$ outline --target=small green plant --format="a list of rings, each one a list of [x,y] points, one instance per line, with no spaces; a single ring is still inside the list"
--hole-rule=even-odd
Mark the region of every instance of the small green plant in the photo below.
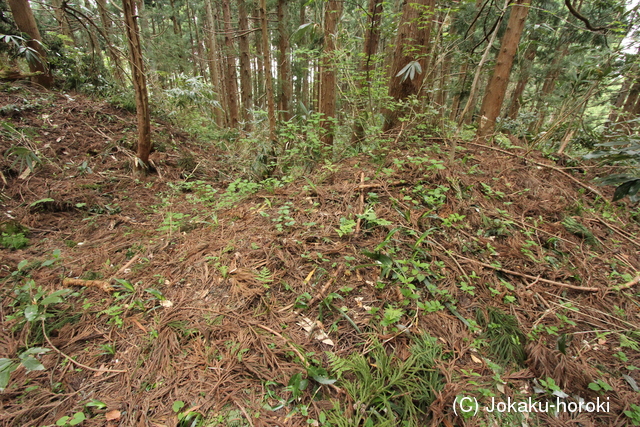
[[[628,417],[633,425],[636,426],[640,426],[640,405],[638,405],[631,403],[630,406],[631,410],[624,411],[624,415]]]
[[[589,383],[588,388],[597,392],[601,392],[602,393],[610,391],[614,390],[613,389],[612,387],[601,379],[599,379],[594,382]]]
[[[341,217],[339,221],[340,225],[339,229],[335,229],[340,237],[344,237],[344,236],[353,234],[355,230],[356,225],[356,221],[352,219],[348,219],[343,217]]]
[[[61,426],[65,427],[70,426],[75,426],[80,424],[86,420],[86,415],[82,412],[77,412],[72,416],[64,416],[56,421],[56,426]]]
[[[40,159],[33,151],[26,147],[22,146],[13,146],[5,152],[5,157],[14,157],[11,167],[16,166],[14,165],[19,164],[19,168],[22,174],[27,167],[30,171],[34,170],[36,165],[41,163]]]
[[[391,307],[387,307],[384,312],[384,316],[381,322],[381,325],[386,327],[394,324],[400,321],[400,320],[404,314],[404,310]]]
[[[0,234],[0,246],[12,250],[16,250],[21,249],[29,245],[29,240],[24,233],[9,234],[4,232]]]
[[[291,213],[293,209],[293,202],[285,202],[278,210],[278,216],[271,220],[276,223],[276,228],[279,232],[283,232],[287,227],[287,229],[296,224],[295,219],[291,217]]]
[[[442,218],[442,222],[444,226],[449,228],[453,227],[455,223],[461,222],[467,216],[456,213],[452,213],[446,218]]]
[[[338,386],[345,390],[350,398],[336,403],[334,409],[327,414],[328,425],[343,426],[402,426],[415,427],[424,425],[424,415],[435,398],[437,392],[445,386],[441,376],[435,367],[442,354],[436,339],[425,334],[413,338],[413,344],[410,348],[410,356],[403,361],[375,340],[366,355],[357,353],[345,358],[341,358],[331,353],[327,353],[331,372],[338,380]],[[344,414],[348,411],[351,415],[348,420]],[[357,402],[356,406],[346,402]]]
[[[44,370],[45,368],[38,360],[35,356],[51,351],[47,348],[35,347],[27,350],[19,354],[18,359],[0,358],[0,392],[4,391],[9,383],[11,373],[16,370],[19,366],[23,366],[28,372]]]

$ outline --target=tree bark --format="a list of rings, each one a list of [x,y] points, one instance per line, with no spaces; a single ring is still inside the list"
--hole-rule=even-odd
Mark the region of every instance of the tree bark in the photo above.
[[[139,171],[147,170],[149,165],[149,157],[152,146],[151,140],[150,117],[148,102],[148,94],[141,46],[138,27],[136,17],[135,5],[133,0],[123,0],[123,8],[126,34],[129,47],[130,64],[132,72],[132,78],[134,86],[138,127],[138,138],[137,157],[138,161],[135,166]]]
[[[292,93],[291,66],[289,56],[289,43],[286,25],[288,17],[288,13],[287,0],[278,0],[277,6],[278,26],[278,32],[279,60],[278,65],[279,69],[278,73],[279,85],[279,108],[282,120],[289,121],[291,117],[291,111],[290,104],[292,97]]]
[[[486,90],[480,113],[480,121],[477,134],[479,137],[484,138],[494,132],[496,119],[499,115],[504,99],[516,51],[519,44],[529,10],[531,0],[516,0],[516,3],[512,6],[507,28],[502,40],[500,51],[497,57],[494,72]]]
[[[253,15],[253,21],[259,24],[256,26],[261,30],[255,32],[254,43],[256,54],[256,60],[255,73],[256,77],[254,80],[254,104],[258,107],[262,108],[265,106],[264,97],[264,83],[265,79],[264,74],[264,59],[262,43],[262,37],[260,8],[256,8]]]
[[[271,67],[270,44],[268,25],[266,0],[260,0],[260,12],[262,36],[262,47],[264,59],[263,60],[264,65],[265,83],[269,124],[269,137],[271,142],[276,142],[276,118],[273,88],[273,80]]]
[[[39,57],[37,61],[29,61],[29,65],[31,73],[40,73],[32,77],[33,82],[41,85],[46,88],[50,88],[53,82],[53,78],[47,65],[46,53],[41,44],[42,39],[40,34],[28,0],[8,0],[9,5],[15,22],[19,30],[29,36],[30,40],[27,41],[27,46],[36,51]]]
[[[342,13],[343,4],[342,1],[330,0],[325,3],[324,26],[324,45],[323,56],[321,64],[320,82],[319,112],[321,115],[321,125],[324,131],[321,137],[322,141],[325,145],[333,145],[335,128],[334,120],[336,109],[336,71],[335,66],[336,34],[337,24]]]
[[[225,57],[226,71],[225,82],[227,98],[227,104],[229,112],[230,127],[237,128],[239,123],[238,102],[238,93],[235,54],[234,50],[233,35],[231,24],[230,0],[223,0],[222,5],[224,26],[225,32],[224,38],[225,42]]]
[[[368,11],[368,23],[365,35],[363,54],[364,54],[360,68],[362,75],[357,81],[358,95],[359,99],[356,104],[355,121],[351,140],[351,144],[355,145],[364,139],[365,135],[365,125],[367,116],[366,109],[366,104],[364,90],[370,93],[371,81],[371,72],[374,68],[373,56],[377,53],[380,40],[380,26],[383,10],[383,4],[382,0],[369,0]]]
[[[549,71],[545,77],[545,78],[535,109],[538,113],[538,118],[529,128],[530,133],[536,134],[544,123],[546,118],[547,109],[545,105],[545,100],[549,94],[553,92],[556,82],[562,71],[562,66],[561,68],[562,61],[567,55],[569,51],[569,44],[565,44],[561,51],[559,51],[553,59],[549,67]]]
[[[509,110],[507,116],[514,121],[517,117],[521,106],[521,98],[528,82],[535,57],[537,53],[537,44],[534,40],[526,50],[523,63],[521,66],[520,76],[515,89],[512,95]]]
[[[249,31],[248,18],[245,0],[238,0],[239,26],[240,67],[241,89],[242,111],[242,118],[244,122],[244,129],[247,133],[251,131],[253,118],[251,113],[253,106],[253,99],[251,75],[250,47],[249,40]]]
[[[210,79],[213,89],[217,96],[217,100],[220,104],[220,108],[214,109],[214,118],[218,126],[224,126],[224,116],[222,112],[225,108],[221,88],[220,78],[219,55],[218,46],[215,31],[215,24],[211,0],[205,0],[205,32],[206,34],[205,41],[207,49],[207,57]]]
[[[427,72],[427,54],[429,50],[429,43],[432,17],[434,12],[435,0],[417,0],[413,1],[405,0],[401,19],[396,39],[394,57],[390,70],[389,96],[396,102],[405,100],[413,95],[418,95],[421,89],[424,77]],[[400,125],[400,118],[403,112],[396,108],[384,110],[385,122],[382,131],[387,131]],[[421,73],[416,72],[413,78],[403,75],[399,75],[404,68],[412,62],[417,62],[421,69]]]
[[[112,29],[112,21],[109,16],[105,0],[96,0],[101,23],[106,40],[104,41],[107,47],[107,51],[113,67],[113,74],[117,82],[124,82],[124,74],[120,59],[120,54],[114,46],[111,40]]]

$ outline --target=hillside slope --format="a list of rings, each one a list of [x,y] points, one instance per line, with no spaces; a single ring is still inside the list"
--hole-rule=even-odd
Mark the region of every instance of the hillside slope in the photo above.
[[[1,425],[52,425],[65,416],[86,417],[82,425],[146,426],[196,425],[446,425],[629,425],[640,413],[638,388],[640,361],[639,305],[640,231],[638,207],[610,203],[611,189],[593,186],[592,178],[608,170],[591,165],[558,163],[526,148],[490,146],[462,141],[452,162],[446,142],[411,131],[379,150],[322,166],[301,177],[275,177],[257,184],[244,174],[232,155],[157,122],[154,128],[156,174],[136,178],[131,172],[136,118],[128,112],[83,96],[5,87],[0,96],[2,127],[0,170],[2,317],[0,357],[18,363],[27,349],[45,347],[32,353],[45,370],[14,369],[0,399]],[[514,411],[458,415],[453,404],[466,395],[477,399],[483,407],[493,400],[533,401],[608,401],[607,410],[523,414]]]

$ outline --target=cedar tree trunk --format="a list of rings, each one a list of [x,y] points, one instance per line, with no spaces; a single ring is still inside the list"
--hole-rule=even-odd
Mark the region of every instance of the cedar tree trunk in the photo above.
[[[512,7],[506,31],[502,39],[500,51],[497,57],[494,72],[488,85],[482,105],[480,113],[480,123],[478,129],[477,135],[482,138],[486,137],[494,131],[496,119],[499,115],[504,99],[514,59],[525,24],[528,13],[531,0],[516,0],[516,2]]]
[[[142,171],[149,167],[149,156],[152,147],[150,129],[150,115],[148,103],[148,96],[145,73],[138,27],[136,17],[135,5],[133,0],[123,0],[123,8],[126,34],[129,47],[129,55],[135,94],[138,128],[138,138],[137,157],[140,163],[136,163],[136,168]]]

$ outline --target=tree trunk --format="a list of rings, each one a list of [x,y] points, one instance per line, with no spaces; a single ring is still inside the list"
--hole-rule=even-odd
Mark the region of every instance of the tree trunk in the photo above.
[[[291,117],[291,109],[290,104],[292,97],[292,91],[291,68],[289,56],[289,36],[286,29],[286,25],[288,17],[288,13],[287,0],[278,0],[277,7],[278,24],[279,68],[278,76],[279,80],[279,109],[281,113],[281,119],[285,121],[289,121]]]
[[[494,72],[486,90],[480,113],[480,123],[478,129],[477,136],[483,138],[494,132],[495,122],[500,113],[509,80],[514,58],[516,53],[525,24],[528,13],[531,0],[516,0],[516,3],[512,6],[507,28],[502,40],[500,51],[497,57]]]
[[[300,79],[297,97],[298,103],[304,106],[305,109],[310,109],[309,100],[309,58],[308,53],[304,52],[299,55]],[[299,16],[300,18],[300,25],[306,24],[306,0],[302,0],[300,4]],[[307,42],[307,37],[305,33],[300,41],[300,45],[305,46]]]
[[[181,28],[178,22],[176,15],[175,3],[174,0],[170,0],[171,13],[170,20],[172,21],[173,27],[173,31],[175,35],[182,36]]]
[[[113,45],[111,38],[112,30],[111,32],[112,24],[111,18],[109,18],[105,0],[96,0],[101,23],[106,40],[105,41],[107,52],[112,63],[113,69],[113,75],[117,82],[124,82],[124,74],[121,63],[119,54],[117,50]]]
[[[31,40],[27,41],[27,46],[36,51],[39,57],[36,61],[29,61],[29,65],[31,73],[40,73],[31,78],[34,82],[48,88],[53,84],[53,78],[50,73],[47,63],[46,54],[41,44],[41,37],[33,14],[29,4],[28,0],[8,0],[9,5],[15,22],[20,31],[27,34]]]
[[[211,0],[205,0],[205,20],[206,24],[205,29],[206,36],[205,41],[207,49],[207,59],[211,83],[214,91],[217,95],[217,99],[220,104],[220,108],[214,109],[214,116],[217,126],[224,126],[224,116],[222,113],[224,110],[223,100],[220,82],[219,71],[218,48],[215,31],[215,24],[213,12],[211,4]]]
[[[238,93],[235,54],[234,50],[233,35],[231,24],[230,0],[223,0],[222,5],[225,34],[224,36],[225,42],[225,52],[226,73],[225,80],[226,84],[227,104],[229,111],[230,127],[237,128],[239,123],[238,104]]]
[[[242,118],[244,122],[244,130],[249,133],[252,128],[252,123],[253,119],[251,113],[253,106],[253,100],[251,76],[250,46],[249,41],[249,31],[248,18],[245,0],[237,0],[239,16],[239,27],[240,67],[241,89],[242,111]]]
[[[371,82],[372,78],[371,73],[374,67],[373,57],[377,52],[380,40],[380,26],[383,10],[383,4],[382,0],[369,0],[368,13],[369,20],[365,35],[364,46],[364,54],[360,69],[362,75],[357,82],[358,94],[359,99],[356,105],[356,114],[353,132],[351,140],[351,144],[356,144],[363,140],[365,136],[365,125],[367,117],[365,96],[364,92],[367,91],[370,95]]]
[[[64,8],[64,3],[60,0],[53,0],[54,14],[55,18],[58,23],[61,34],[68,38],[68,40],[65,40],[65,45],[75,45],[74,37],[70,26],[69,21]]]
[[[271,67],[270,46],[266,0],[260,0],[260,12],[262,35],[262,45],[265,80],[265,86],[267,102],[269,125],[269,137],[271,142],[276,142],[276,117],[274,101],[273,86],[273,80]]]
[[[553,59],[549,67],[549,71],[546,76],[537,102],[535,110],[538,112],[538,118],[529,128],[530,133],[536,134],[544,123],[546,118],[547,109],[545,106],[545,100],[548,95],[552,93],[555,87],[555,84],[562,71],[562,66],[561,68],[562,61],[567,55],[569,51],[569,45],[565,43],[563,48]]]
[[[264,59],[262,43],[262,30],[255,32],[254,44],[256,53],[256,65],[255,70],[256,77],[254,80],[254,104],[258,107],[263,108],[265,105],[264,98],[264,83],[265,79],[264,74]],[[258,23],[258,28],[261,28],[261,19],[260,10],[258,7],[254,12],[253,21]]]
[[[152,149],[150,127],[150,115],[148,103],[148,95],[139,32],[136,17],[135,5],[133,0],[123,0],[123,8],[126,34],[129,47],[130,64],[132,72],[132,78],[134,86],[137,115],[138,129],[138,139],[137,156],[136,169],[142,171],[147,169],[149,165],[149,156]]]
[[[428,49],[432,17],[434,12],[435,0],[418,0],[412,1],[404,0],[402,15],[397,34],[393,59],[390,70],[389,96],[396,102],[405,100],[411,96],[419,94],[426,73]],[[387,131],[396,127],[400,124],[400,118],[403,112],[397,108],[384,110],[385,122],[382,131]],[[415,71],[413,76],[408,75],[406,67],[416,63],[420,65],[420,73],[415,65],[411,68]]]
[[[334,120],[336,107],[336,72],[335,65],[336,34],[337,24],[341,16],[343,4],[342,1],[330,0],[325,3],[324,28],[324,46],[320,77],[319,113],[321,114],[321,125],[324,131],[321,137],[322,141],[325,145],[333,145],[335,126]]]
[[[520,77],[518,81],[515,89],[512,95],[510,106],[507,116],[514,121],[517,118],[521,104],[521,98],[528,82],[535,57],[537,53],[537,44],[535,41],[530,44],[525,53],[523,63],[521,67]]]

